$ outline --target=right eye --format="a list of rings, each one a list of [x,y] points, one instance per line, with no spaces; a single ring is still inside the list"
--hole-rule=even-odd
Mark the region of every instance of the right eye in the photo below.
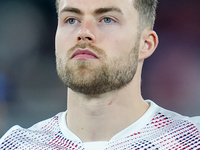
[[[65,23],[70,24],[74,24],[78,22],[78,20],[73,18],[69,18],[65,20]]]

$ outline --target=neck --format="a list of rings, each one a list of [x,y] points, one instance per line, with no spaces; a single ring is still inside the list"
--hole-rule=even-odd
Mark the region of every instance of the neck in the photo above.
[[[77,135],[83,142],[98,141],[109,141],[113,136],[133,123],[138,119],[145,113],[149,106],[142,98],[138,87],[132,84],[130,84],[120,90],[109,93],[104,94],[94,97],[84,95],[75,92],[70,89],[68,91],[68,110],[66,118],[69,129]]]

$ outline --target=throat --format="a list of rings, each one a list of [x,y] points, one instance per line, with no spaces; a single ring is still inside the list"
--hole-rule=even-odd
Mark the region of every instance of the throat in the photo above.
[[[114,135],[118,133],[121,129],[117,129],[116,124],[116,118],[108,119],[106,117],[108,116],[104,115],[101,115],[97,116],[94,112],[91,116],[85,115],[81,115],[81,117],[75,121],[76,120],[70,121],[70,115],[71,114],[67,115],[67,124],[70,130],[79,137],[82,141],[82,142],[86,142],[103,141],[109,141]],[[114,119],[114,122],[110,120]],[[114,126],[115,128],[112,127]]]
[[[116,93],[100,97],[90,98],[84,95],[80,95],[70,90],[68,96],[68,109],[66,117],[66,121],[69,129],[83,141],[81,142],[102,141],[108,141],[114,136],[118,133],[132,124],[137,120],[145,113],[149,106],[142,98],[133,99],[129,97],[135,97],[123,93],[121,95]]]
[[[93,111],[96,109],[94,107],[92,111],[86,113],[82,112],[81,111],[80,109],[75,112],[71,112],[69,111],[66,117],[67,123],[68,126],[71,131],[79,137],[82,141],[82,142],[101,141],[108,141],[114,136],[118,133],[132,124],[140,117],[141,117],[144,112],[142,113],[134,113],[137,115],[133,115],[135,114],[129,110],[120,110],[120,108],[116,109],[118,111],[116,111],[111,108],[113,104],[112,103],[114,102],[109,102],[108,107],[103,109],[108,109],[105,111],[99,109],[101,108],[96,108],[97,111]],[[127,115],[127,114],[131,114],[132,115]]]

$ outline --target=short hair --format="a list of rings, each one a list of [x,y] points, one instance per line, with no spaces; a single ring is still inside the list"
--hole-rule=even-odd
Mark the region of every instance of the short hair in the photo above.
[[[134,6],[137,11],[138,11],[139,15],[139,27],[141,30],[148,26],[149,27],[152,29],[153,29],[155,21],[156,15],[156,11],[158,0],[133,0]],[[56,7],[58,13],[59,8],[59,4],[60,0],[56,0]]]
[[[134,6],[137,11],[138,11],[139,15],[139,27],[140,29],[144,29],[146,27],[151,27],[149,28],[153,29],[155,21],[156,15],[156,10],[158,2],[158,0],[134,0]]]
[[[56,0],[56,6],[57,14],[59,10],[59,6],[60,0]]]

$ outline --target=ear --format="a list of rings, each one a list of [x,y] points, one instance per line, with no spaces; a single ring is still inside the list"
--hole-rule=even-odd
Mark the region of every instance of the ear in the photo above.
[[[152,55],[155,50],[157,47],[159,40],[158,42],[158,37],[155,31],[148,29],[146,29],[142,32],[141,37],[141,43],[140,43],[141,45],[139,55],[139,60],[143,60],[147,58]]]

